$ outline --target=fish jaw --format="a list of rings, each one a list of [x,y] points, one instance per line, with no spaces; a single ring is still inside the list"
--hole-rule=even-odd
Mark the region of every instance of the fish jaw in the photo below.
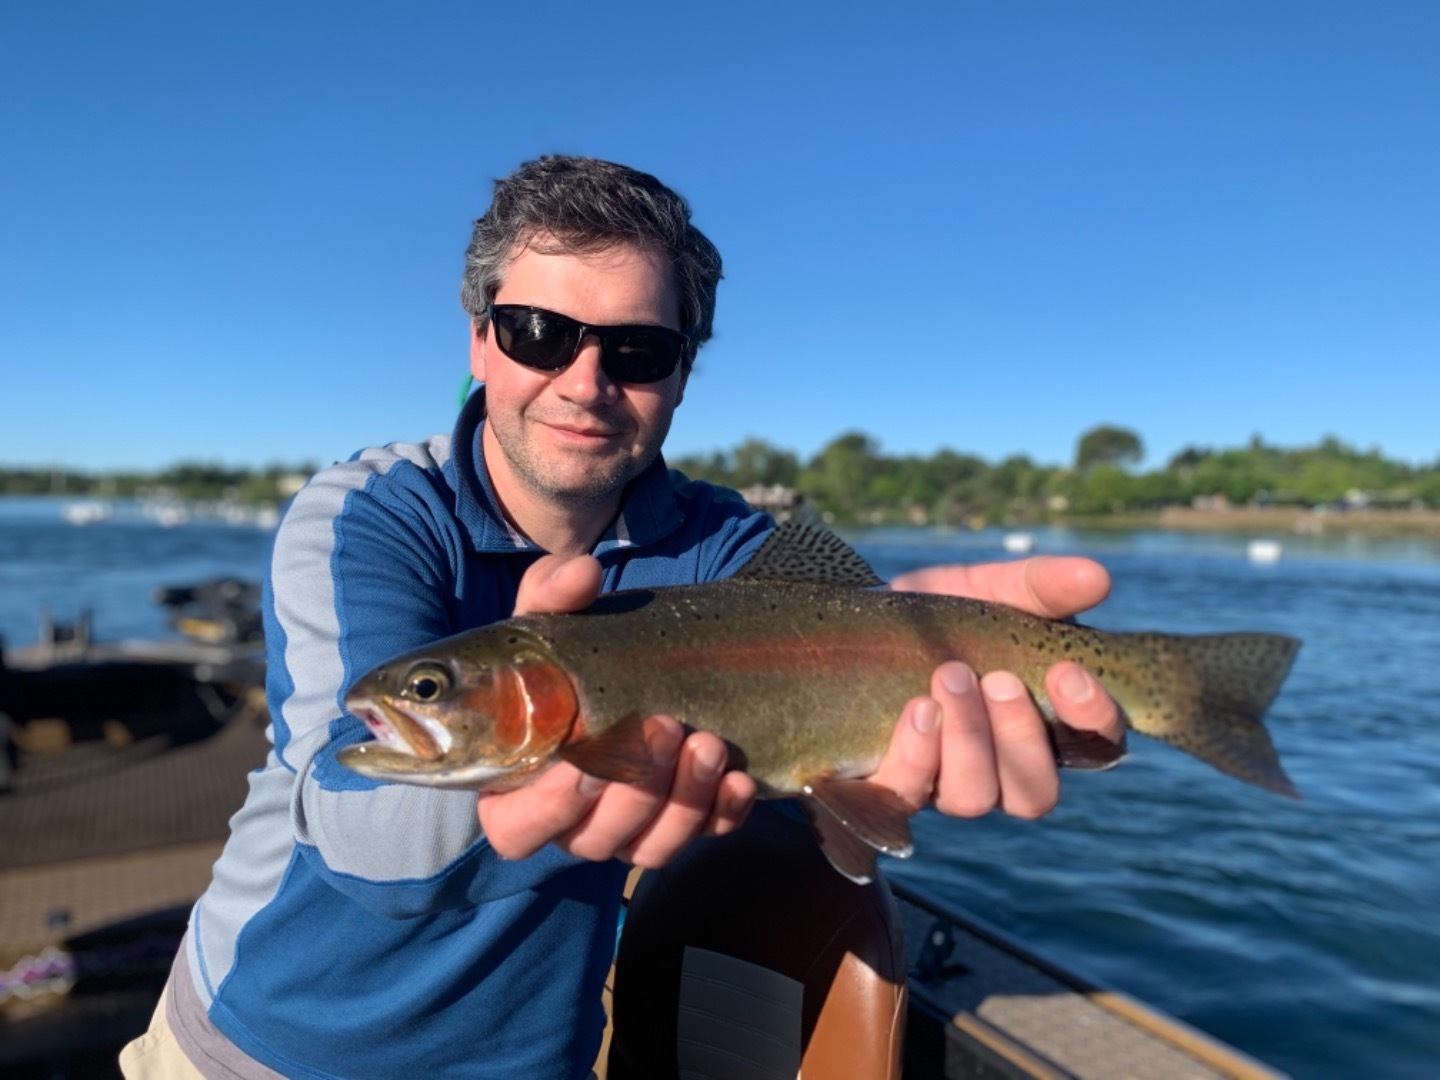
[[[340,764],[368,778],[381,781],[398,781],[432,788],[499,792],[522,786],[550,765],[551,761],[529,759],[509,765],[497,765],[482,761],[452,761],[444,759],[422,759],[404,749],[398,750],[375,741],[356,744],[341,750],[337,757]]]

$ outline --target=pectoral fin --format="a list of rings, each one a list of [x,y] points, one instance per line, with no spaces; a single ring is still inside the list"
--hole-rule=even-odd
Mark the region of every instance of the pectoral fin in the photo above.
[[[801,797],[801,804],[819,840],[823,852],[839,872],[859,884],[867,883],[874,878],[877,850],[902,859],[913,854],[913,842],[909,825],[910,809],[892,790],[865,780],[823,778],[807,784]]]
[[[612,725],[593,734],[584,734],[558,747],[557,755],[582,771],[605,780],[628,783],[640,783],[650,778],[652,767],[652,756],[645,738],[643,719],[638,713],[631,713]]]

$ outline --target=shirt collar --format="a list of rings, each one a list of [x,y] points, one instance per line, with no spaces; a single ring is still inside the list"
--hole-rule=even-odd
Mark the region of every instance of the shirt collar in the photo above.
[[[540,548],[513,528],[503,516],[484,458],[482,433],[485,416],[485,389],[482,384],[461,407],[452,441],[457,515],[469,534],[474,550],[489,553],[537,552]],[[598,541],[592,553],[598,555],[617,549],[651,546],[680,527],[683,519],[662,455],[658,457],[627,487],[619,515]]]

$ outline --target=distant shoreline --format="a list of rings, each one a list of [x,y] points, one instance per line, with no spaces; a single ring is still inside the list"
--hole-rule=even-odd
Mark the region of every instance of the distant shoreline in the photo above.
[[[1154,512],[1124,512],[1100,515],[1066,515],[1053,520],[1053,524],[1103,531],[1146,529],[1191,533],[1231,534],[1257,536],[1331,536],[1358,534],[1380,538],[1440,538],[1440,510],[1315,509],[1303,507],[1241,507],[1199,510],[1188,507],[1168,507]],[[0,492],[0,503],[9,498],[61,502],[114,501],[114,497],[78,494],[25,494]],[[1018,522],[1007,528],[1023,530],[1027,525]]]
[[[1168,507],[1154,513],[1144,514],[1131,513],[1067,519],[1069,524],[1101,529],[1150,528],[1178,532],[1227,533],[1261,536],[1332,536],[1350,533],[1383,538],[1440,537],[1440,510],[1322,510],[1300,507],[1235,507],[1223,509],[1199,510],[1186,507]]]

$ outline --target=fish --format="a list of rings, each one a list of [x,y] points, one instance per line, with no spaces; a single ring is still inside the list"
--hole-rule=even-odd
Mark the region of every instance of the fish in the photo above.
[[[1232,776],[1281,795],[1298,798],[1262,720],[1290,670],[1302,642],[1273,632],[1212,634],[1114,633],[974,599],[889,589],[860,555],[827,528],[789,521],[779,526],[735,576],[716,582],[613,592],[579,613],[521,615],[441,640],[383,663],[352,684],[344,703],[375,738],[343,748],[337,760],[371,779],[483,791],[514,790],[559,760],[606,780],[639,784],[651,774],[642,722],[653,715],[670,715],[690,729],[714,732],[727,742],[729,765],[753,776],[762,798],[797,798],[831,864],[857,884],[873,879],[877,852],[903,858],[913,853],[909,808],[896,793],[866,778],[876,769],[907,701],[928,693],[932,671],[943,661],[961,659],[980,674],[1006,669],[1022,679],[1046,720],[1060,766],[1108,769],[1125,756],[1126,746],[1060,723],[1045,693],[1045,674],[1056,661],[1073,660],[1085,668],[1118,702],[1126,728],[1177,747]]]

